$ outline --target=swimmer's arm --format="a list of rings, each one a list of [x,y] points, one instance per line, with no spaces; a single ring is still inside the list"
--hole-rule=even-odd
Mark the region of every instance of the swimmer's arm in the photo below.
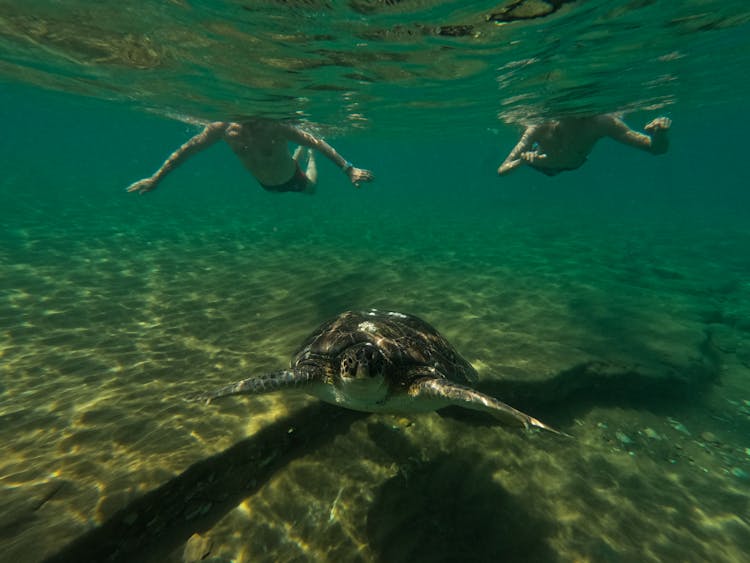
[[[671,125],[671,120],[665,117],[656,118],[645,126],[645,131],[649,134],[643,134],[632,129],[620,119],[612,116],[607,126],[608,130],[608,135],[615,140],[622,143],[645,151],[655,155],[667,153],[669,143],[667,132]]]
[[[503,175],[510,172],[525,162],[521,155],[528,151],[533,145],[538,129],[537,127],[527,127],[519,141],[500,166],[497,171],[498,175]]]
[[[370,182],[375,178],[371,171],[355,167],[347,160],[343,157],[331,146],[323,140],[307,132],[292,126],[283,125],[284,130],[286,131],[288,140],[303,146],[316,150],[322,154],[342,170],[349,178],[352,183],[359,188],[359,182]]]
[[[220,122],[215,122],[206,126],[202,132],[196,135],[189,140],[172,153],[157,171],[151,176],[134,183],[126,189],[129,192],[135,192],[144,193],[155,189],[164,177],[170,172],[190,157],[198,152],[207,148],[222,138],[228,123]]]

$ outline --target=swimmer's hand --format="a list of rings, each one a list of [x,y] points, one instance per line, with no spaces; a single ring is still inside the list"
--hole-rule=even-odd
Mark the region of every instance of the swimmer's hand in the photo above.
[[[157,182],[152,178],[145,178],[134,183],[129,186],[126,190],[128,192],[137,192],[142,194],[151,191],[157,187]]]
[[[524,162],[520,159],[507,160],[501,164],[497,171],[497,175],[504,175],[510,172],[515,169]]]
[[[370,182],[374,180],[374,176],[371,171],[354,167],[348,168],[347,174],[350,180],[354,186],[359,187],[361,182]]]
[[[505,175],[525,163],[532,165],[539,161],[546,159],[548,155],[534,151],[526,151],[520,153],[516,159],[510,160],[506,160],[497,170],[498,175]]]
[[[538,162],[547,158],[547,155],[543,153],[539,153],[538,151],[527,151],[521,153],[520,158],[522,160],[528,164],[534,164]]]
[[[658,117],[653,120],[647,124],[644,128],[645,131],[650,134],[653,134],[657,132],[665,132],[670,129],[672,122],[670,118],[664,117]]]
[[[669,146],[669,142],[667,132],[671,126],[671,119],[664,117],[658,117],[647,124],[644,128],[650,138],[650,152],[656,155],[663,154],[667,152]]]

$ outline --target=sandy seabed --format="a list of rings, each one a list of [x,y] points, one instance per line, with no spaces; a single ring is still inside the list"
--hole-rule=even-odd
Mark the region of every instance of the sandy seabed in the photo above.
[[[114,518],[137,529],[140,497],[179,478],[191,465],[213,458],[214,474],[231,481],[238,471],[274,470],[220,498],[196,496],[186,488],[184,506],[153,534],[140,556],[166,552],[159,560],[270,561],[742,561],[750,549],[750,266],[746,256],[750,232],[739,227],[732,236],[706,225],[671,229],[646,225],[625,237],[595,224],[573,230],[561,223],[425,221],[417,232],[402,222],[350,220],[321,227],[314,217],[263,216],[220,220],[218,209],[186,218],[186,212],[154,211],[127,224],[111,220],[118,211],[85,209],[48,219],[40,209],[10,223],[3,249],[0,302],[0,559],[37,562]],[[286,366],[297,345],[323,321],[345,310],[373,307],[417,314],[438,328],[480,372],[479,387],[573,436],[504,429],[485,417],[453,408],[439,414],[358,416],[327,426],[334,414],[303,395],[277,394],[202,404],[183,400],[192,393]],[[259,443],[251,438],[274,424],[292,435],[308,421],[312,429],[300,442]],[[226,452],[244,442],[272,452],[261,459]]]

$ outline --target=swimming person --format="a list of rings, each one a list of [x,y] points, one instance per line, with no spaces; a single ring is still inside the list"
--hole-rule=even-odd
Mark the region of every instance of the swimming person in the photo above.
[[[155,189],[165,176],[188,158],[221,140],[226,141],[245,167],[258,181],[264,189],[273,192],[293,192],[314,193],[317,180],[317,169],[312,150],[316,149],[340,168],[357,188],[361,182],[371,182],[374,177],[371,171],[355,167],[324,141],[292,125],[266,119],[257,118],[240,123],[234,122],[214,122],[207,125],[202,132],[194,136],[175,151],[170,156],[153,175],[130,185],[126,191],[144,193]],[[308,164],[305,172],[301,170],[299,162],[303,147],[308,147]],[[293,155],[289,152],[287,142],[299,144]]]
[[[671,125],[671,119],[664,117],[658,117],[647,124],[644,128],[647,134],[640,133],[632,129],[618,117],[612,114],[597,115],[599,116],[565,118],[527,127],[518,143],[498,169],[498,175],[507,174],[521,165],[525,164],[549,176],[553,176],[563,171],[576,169],[584,163],[597,141],[604,137],[609,137],[621,143],[658,155],[667,152],[669,144],[667,133]]]

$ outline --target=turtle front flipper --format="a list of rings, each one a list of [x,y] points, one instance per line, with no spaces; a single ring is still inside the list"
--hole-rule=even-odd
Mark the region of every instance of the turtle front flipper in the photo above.
[[[313,373],[303,370],[283,370],[242,380],[214,390],[193,395],[188,399],[209,402],[215,399],[233,395],[246,395],[263,394],[283,389],[298,387],[315,382],[315,378]]]
[[[560,432],[532,417],[490,396],[479,392],[473,389],[445,379],[423,379],[412,384],[409,390],[409,394],[416,399],[424,398],[433,401],[443,401],[446,406],[455,405],[474,410],[487,412],[505,424],[526,427],[538,427],[559,434]]]

